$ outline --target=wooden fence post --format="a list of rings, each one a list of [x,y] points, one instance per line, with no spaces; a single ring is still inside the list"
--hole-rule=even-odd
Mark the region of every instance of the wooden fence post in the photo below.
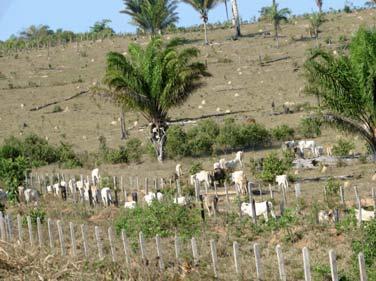
[[[42,236],[41,221],[39,217],[37,217],[37,227],[38,243],[39,247],[42,247],[43,242],[42,244],[43,239]]]
[[[60,244],[61,248],[61,255],[64,256],[66,255],[66,253],[64,241],[63,228],[60,220],[57,220],[56,224],[57,224],[58,231]]]
[[[48,232],[49,240],[50,249],[53,250],[54,248],[53,236],[52,231],[52,223],[50,218],[48,218],[47,221]]]
[[[295,195],[296,199],[299,199],[301,196],[301,184],[302,183],[298,182],[294,185],[295,191]]]
[[[18,238],[20,242],[23,242],[22,233],[22,219],[20,214],[17,214],[17,222],[18,234]]]
[[[163,270],[164,268],[164,264],[163,259],[161,246],[160,241],[160,236],[157,234],[155,238],[156,240],[156,245],[158,258],[160,270]]]
[[[98,226],[95,226],[95,236],[97,244],[98,254],[100,260],[103,259],[104,255],[103,252],[103,248],[101,239],[100,234],[100,230]]]
[[[304,247],[302,250],[303,257],[304,271],[305,281],[311,281],[310,261],[309,256],[309,252],[307,247]]]
[[[342,186],[340,186],[340,201],[342,206],[345,207],[345,196],[344,187]]]
[[[109,227],[108,230],[108,236],[110,245],[112,260],[114,262],[116,262],[116,255],[114,243],[113,238],[113,234],[112,227]]]
[[[180,262],[180,239],[176,234],[175,236],[174,244],[175,246],[175,256],[178,263]]]
[[[376,217],[376,193],[374,188],[372,188],[372,195],[373,201],[374,213]]]
[[[210,240],[210,245],[212,261],[213,267],[214,277],[217,278],[218,278],[218,274],[217,265],[218,262],[217,257],[217,253],[215,241],[213,240],[214,239]]]
[[[27,223],[28,227],[29,239],[30,245],[32,246],[34,245],[33,240],[32,226],[31,217],[29,216],[27,216]]]
[[[197,266],[199,262],[199,257],[198,253],[197,242],[194,236],[191,240],[192,253],[193,255],[194,265]]]
[[[256,272],[257,280],[263,280],[263,274],[262,270],[261,259],[260,248],[258,243],[254,243],[253,247],[254,251],[255,261],[256,268]]]
[[[239,275],[241,274],[241,272],[239,260],[239,246],[238,242],[234,241],[233,244],[233,252],[235,268],[236,273]]]
[[[286,275],[285,268],[284,259],[281,246],[278,244],[276,247],[277,258],[278,262],[279,272],[280,280],[282,281],[286,281]],[[282,188],[283,190],[283,187]]]
[[[368,280],[366,270],[364,255],[363,253],[359,253],[358,256],[358,260],[360,276],[360,281],[366,281]]]
[[[147,264],[146,254],[145,247],[144,236],[142,232],[140,230],[139,235],[139,240],[141,255],[142,261],[146,263]]]
[[[7,218],[7,224],[9,239],[11,241],[13,241],[13,222],[11,214],[10,214],[6,216]]]
[[[274,195],[271,184],[269,184],[269,187],[270,197],[273,201],[274,198]]]
[[[130,264],[130,256],[129,245],[128,240],[126,236],[125,231],[126,230],[122,229],[121,234],[122,238],[123,246],[125,257],[126,262],[129,266]]]
[[[230,204],[228,190],[227,184],[225,181],[224,185],[226,197],[226,201],[228,205],[228,208]]]
[[[82,224],[81,225],[81,233],[83,242],[84,254],[87,259],[89,252],[87,237],[87,229],[86,225]]]
[[[74,224],[71,222],[69,222],[70,231],[71,241],[71,255],[74,257],[78,256],[77,255],[77,251],[75,235]]]
[[[199,200],[200,190],[199,183],[197,179],[196,178],[194,184],[195,190],[195,194],[196,202],[200,201]]]
[[[359,195],[358,190],[356,186],[354,186],[354,190],[356,199],[356,203],[359,211],[359,214],[357,219],[358,221],[358,226],[359,228],[362,224],[362,211],[361,200]]]
[[[337,268],[336,255],[334,251],[335,250],[330,250],[329,253],[330,266],[331,270],[332,281],[338,281],[338,275]]]
[[[5,220],[3,216],[3,214],[0,210],[0,234],[1,234],[0,236],[1,240],[6,241],[7,234],[6,233]]]

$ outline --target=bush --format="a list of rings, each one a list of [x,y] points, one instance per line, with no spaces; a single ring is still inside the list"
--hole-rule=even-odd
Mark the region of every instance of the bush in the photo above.
[[[130,138],[126,143],[126,151],[128,159],[133,162],[139,163],[144,152],[142,145],[142,143],[139,139],[135,138]]]
[[[53,108],[52,113],[58,113],[63,111],[61,107],[59,105],[55,105]]]
[[[184,238],[190,238],[198,234],[200,229],[200,220],[199,209],[195,208],[187,208],[173,203],[172,200],[167,200],[163,202],[155,201],[150,206],[145,208],[137,207],[134,209],[127,209],[116,219],[115,224],[116,232],[119,234],[123,228],[128,236],[132,238],[138,237],[138,233],[142,231],[146,238],[151,238],[158,234],[162,237],[169,237],[175,235],[175,231]]]
[[[30,212],[23,217],[23,224],[26,225],[27,223],[27,216],[30,216],[31,220],[32,223],[36,225],[37,223],[37,218],[39,217],[42,224],[44,223],[46,215],[46,213],[43,209],[39,208],[35,208],[31,210],[30,211]]]
[[[321,135],[321,126],[322,124],[319,118],[315,117],[309,117],[301,119],[300,126],[300,132],[304,137],[309,138],[317,137]]]
[[[351,7],[349,5],[345,5],[344,8],[343,12],[344,11],[346,13],[352,13]]]
[[[28,159],[33,167],[37,167],[53,163],[59,161],[59,154],[57,150],[53,146],[49,145],[46,140],[34,134],[29,134],[31,135],[26,136],[22,143],[21,140],[22,154],[23,156]]]
[[[333,146],[333,155],[340,156],[348,156],[353,149],[355,149],[355,146],[353,142],[343,139],[339,139],[337,143]]]
[[[295,130],[287,125],[283,124],[285,125],[278,126],[274,128],[271,130],[273,138],[278,141],[286,141],[290,140],[294,138]]]
[[[283,158],[279,158],[277,154],[275,153],[269,153],[265,158],[263,162],[263,168],[259,176],[263,181],[271,183],[275,181],[275,177],[278,175],[282,175],[286,173],[292,166],[292,162],[290,157],[291,156],[286,154]]]
[[[189,149],[187,141],[187,135],[181,126],[172,126],[168,129],[167,133],[166,152],[166,153],[168,157],[172,158],[176,158],[176,157],[180,158],[189,155]],[[153,153],[155,153],[154,151],[153,149]]]
[[[234,119],[230,118],[231,119],[226,119],[224,120],[224,124],[220,129],[219,134],[217,138],[217,144],[222,147],[222,149],[226,150],[229,149],[233,149],[239,146],[241,142],[240,139],[240,130],[241,126],[237,124],[236,124]]]
[[[271,141],[271,135],[267,129],[263,126],[259,124],[251,124],[243,126],[240,129],[239,136],[238,145],[253,149],[270,145]]]
[[[338,204],[339,193],[340,189],[340,182],[332,178],[330,178],[327,182],[325,186],[326,194],[326,202],[328,206],[329,209],[334,209]]]
[[[199,122],[197,126],[192,128],[187,132],[188,142],[188,150],[192,156],[197,156],[208,155],[212,154],[214,150],[214,146],[215,142],[220,130],[218,125],[215,121],[211,120],[206,120]]]
[[[106,159],[109,163],[114,164],[127,163],[128,161],[128,152],[125,146],[120,146],[118,150],[115,149],[109,150],[107,154]]]
[[[192,165],[189,170],[190,175],[193,175],[201,171],[202,170],[202,166],[201,163],[198,162],[193,164]]]
[[[75,153],[72,148],[72,145],[61,142],[61,143],[57,150],[58,155],[59,159],[59,164],[64,168],[69,169],[78,167],[82,167],[82,163],[80,161],[78,157]]]

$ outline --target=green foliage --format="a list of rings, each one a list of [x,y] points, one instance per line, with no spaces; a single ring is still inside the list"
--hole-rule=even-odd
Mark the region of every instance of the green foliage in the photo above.
[[[190,238],[198,234],[200,230],[200,220],[199,209],[195,208],[187,208],[173,203],[172,200],[168,200],[161,202],[155,200],[150,206],[145,208],[137,207],[134,209],[130,209],[124,210],[115,222],[116,232],[119,234],[123,228],[130,238],[137,238],[140,231],[142,231],[146,238],[151,238],[158,234],[162,237],[170,237],[176,234],[185,238]]]
[[[375,277],[376,275],[376,250],[375,252],[376,246],[376,220],[374,219],[365,223],[363,228],[361,237],[358,237],[353,240],[352,247],[355,256],[360,252],[364,252],[366,266]]]
[[[130,138],[126,143],[126,151],[128,159],[133,162],[139,163],[144,152],[144,150],[142,146],[142,142],[139,139],[135,138]]]
[[[345,5],[343,11],[346,13],[352,13],[352,10],[350,6],[349,5]]]
[[[219,134],[217,138],[217,142],[219,146],[226,150],[227,149],[235,148],[235,147],[239,146],[240,134],[240,125],[236,123],[234,119],[230,118],[229,119],[225,119],[224,122],[223,126],[221,126]]]
[[[59,165],[66,169],[70,169],[83,166],[79,158],[75,152],[74,152],[71,144],[69,144],[61,142],[59,147],[57,149],[57,153],[59,157]]]
[[[249,124],[241,127],[238,135],[237,146],[254,149],[269,146],[271,143],[271,135],[269,131],[263,126],[259,124]]]
[[[188,147],[189,151],[192,156],[199,156],[212,154],[214,150],[214,146],[215,142],[220,130],[218,124],[212,120],[206,120],[198,123],[198,126],[194,127],[187,132],[188,142]]]
[[[318,38],[319,30],[319,29],[324,22],[326,21],[325,17],[323,13],[313,13],[310,17],[309,19],[310,29],[313,34],[316,37],[314,38]]]
[[[190,175],[193,175],[201,171],[202,169],[202,164],[199,162],[195,162],[197,163],[193,163],[190,168],[189,171]]]
[[[340,189],[340,182],[332,178],[330,178],[327,182],[325,186],[326,194],[326,202],[329,209],[333,209],[338,206],[338,202]]]
[[[111,23],[111,20],[107,19],[103,19],[102,21],[97,21],[91,28],[90,26],[90,31],[93,33],[100,33],[105,34],[112,35],[115,33],[113,29],[108,26],[109,23]]]
[[[61,107],[59,105],[55,105],[53,108],[52,113],[58,113],[63,111]]]
[[[167,134],[166,152],[169,158],[179,158],[190,155],[189,154],[188,143],[187,139],[187,135],[181,126],[173,126],[168,129]]]
[[[263,164],[263,168],[259,176],[263,181],[272,183],[275,181],[275,177],[278,175],[282,175],[289,171],[291,169],[292,165],[292,161],[290,155],[286,154],[283,158],[279,158],[277,154],[275,153],[269,153],[264,159]]]
[[[125,7],[126,8],[120,12],[129,15],[132,19],[131,23],[135,25],[145,33],[150,33],[154,35],[161,32],[171,25],[177,22],[179,18],[177,12],[176,13],[178,1],[174,0],[123,0]]]
[[[340,156],[347,156],[349,155],[351,151],[355,149],[355,144],[351,141],[343,139],[339,139],[338,141],[333,147],[332,152],[333,150],[333,155]]]
[[[14,201],[17,199],[17,187],[22,184],[25,177],[25,173],[28,173],[30,170],[30,165],[28,161],[23,156],[19,156],[15,158],[0,158],[0,180],[7,186],[8,196],[9,200]]]
[[[321,129],[322,123],[320,119],[315,117],[307,117],[301,119],[299,127],[299,132],[300,130],[301,135],[307,138],[311,138],[318,137],[321,135]]]
[[[27,225],[27,216],[30,216],[31,220],[32,223],[36,225],[37,223],[37,218],[40,218],[41,223],[43,224],[45,220],[46,214],[46,213],[42,208],[38,207],[39,208],[34,208],[29,211],[23,218],[23,224],[26,225]]]
[[[349,48],[349,52],[334,55],[331,51],[317,50],[313,50],[310,57],[305,64],[305,74],[307,82],[306,89],[306,93],[316,96],[320,98],[323,116],[322,121],[329,125],[349,133],[358,135],[364,139],[374,154],[376,153],[376,140],[374,137],[374,133],[376,126],[376,108],[374,105],[374,98],[376,95],[375,81],[376,77],[375,67],[376,63],[376,33],[375,29],[368,29],[361,27],[352,39]]]
[[[108,150],[108,152],[106,156],[106,159],[109,163],[114,164],[127,163],[128,161],[128,150],[123,146],[119,146],[119,149],[114,149]]]
[[[285,123],[284,125],[278,126],[272,129],[272,135],[275,140],[280,141],[286,141],[290,140],[294,138],[295,130],[287,125]]]

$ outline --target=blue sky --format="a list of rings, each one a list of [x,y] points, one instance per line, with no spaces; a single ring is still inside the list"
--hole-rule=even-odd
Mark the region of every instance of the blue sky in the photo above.
[[[114,28],[116,32],[132,32],[136,29],[128,23],[130,20],[128,16],[119,13],[123,6],[123,0],[15,0],[0,0],[0,40],[6,40],[11,34],[16,34],[31,25],[47,24],[53,29],[61,28],[78,32],[88,31],[95,21],[106,18],[112,20],[110,26]],[[270,5],[271,0],[238,0],[241,17],[244,19],[250,19],[254,16],[258,16],[258,12],[262,6]],[[277,0],[281,7],[288,7],[292,10],[294,14],[300,14],[317,10],[314,0]],[[180,20],[178,26],[187,26],[200,23],[200,19],[197,13],[190,7],[184,4],[179,4],[179,10]],[[226,17],[224,5],[220,5],[209,13],[209,22],[224,21]],[[345,0],[324,0],[324,9],[327,10],[331,7],[337,9],[344,7]],[[354,0],[350,2],[357,6],[362,6],[367,0]]]

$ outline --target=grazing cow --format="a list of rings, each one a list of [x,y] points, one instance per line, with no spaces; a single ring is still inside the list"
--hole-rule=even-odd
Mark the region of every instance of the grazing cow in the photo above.
[[[236,156],[233,160],[227,161],[224,159],[220,159],[219,163],[220,163],[221,168],[225,170],[229,170],[233,171],[237,167],[238,163],[242,169],[243,165],[243,153],[242,151],[238,151],[236,154]]]
[[[175,177],[176,179],[180,178],[183,174],[181,166],[182,166],[181,164],[177,164],[175,168]]]
[[[323,146],[316,146],[315,149],[315,154],[313,154],[317,157],[319,157],[323,155],[324,154],[324,150]]]
[[[124,207],[124,208],[128,209],[132,209],[136,208],[137,204],[135,201],[128,201],[130,202],[125,202]]]
[[[205,195],[203,199],[204,205],[208,212],[208,215],[211,216],[214,212],[218,213],[218,197],[214,195]]]
[[[315,155],[315,149],[316,145],[315,141],[311,140],[303,140],[298,142],[298,147],[300,151],[300,153],[304,155],[304,150],[308,149],[309,150],[311,151],[312,155]]]
[[[222,186],[226,178],[226,174],[224,170],[220,168],[216,168],[218,169],[214,169],[213,180],[213,181],[218,182],[219,185]]]
[[[256,217],[259,216],[263,215],[266,220],[268,219],[268,212],[270,212],[271,216],[274,218],[276,218],[274,211],[272,202],[268,201],[264,201],[262,202],[255,202]],[[254,217],[252,215],[252,204],[250,203],[243,202],[241,205],[241,212],[250,216],[250,217]]]
[[[99,170],[100,169],[96,168],[92,170],[91,175],[92,181],[95,185],[98,184],[100,179]]]
[[[190,181],[191,185],[195,185],[196,180],[200,183],[204,182],[205,183],[207,187],[211,186],[211,177],[209,172],[203,170],[195,174],[190,176]]]
[[[332,211],[328,211],[322,210],[320,211],[319,211],[318,215],[318,219],[319,223],[324,223],[333,222],[335,221],[333,212]]]
[[[154,199],[155,200],[162,201],[163,197],[163,194],[161,192],[157,191],[157,193],[151,192],[150,192],[144,196],[144,199],[149,207],[152,203]]]
[[[361,210],[362,218],[361,216],[362,221],[370,221],[374,219],[375,217],[375,212],[373,211],[368,211],[362,208]],[[359,210],[357,209],[355,209],[355,215],[357,220],[359,221]]]
[[[181,196],[177,198],[176,199],[175,197],[173,202],[176,204],[183,206],[187,205],[188,201],[187,203],[187,200],[185,196]]]
[[[37,203],[39,199],[39,195],[38,191],[37,191],[33,189],[27,189],[24,191],[25,201],[28,204],[32,202],[36,202]]]
[[[326,152],[327,156],[332,156],[333,145],[330,145],[326,146]]]
[[[107,187],[101,189],[101,198],[104,206],[110,206],[110,205],[112,202],[111,189]]]
[[[275,180],[280,190],[281,186],[285,191],[289,188],[287,175],[277,175]]]
[[[246,194],[247,192],[247,179],[244,172],[242,171],[236,171],[231,174],[231,182],[235,185],[238,190],[239,193],[242,194]]]

